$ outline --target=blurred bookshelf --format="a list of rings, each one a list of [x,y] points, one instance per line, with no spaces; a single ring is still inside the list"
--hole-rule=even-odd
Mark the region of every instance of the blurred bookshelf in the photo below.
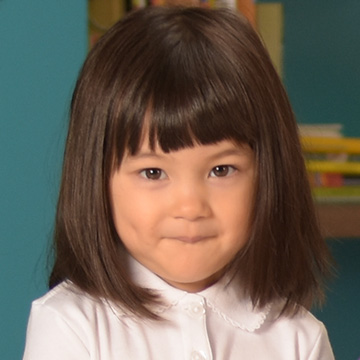
[[[342,135],[342,124],[324,124],[322,125],[314,125],[300,126],[300,132],[304,155],[320,224],[324,236],[330,238],[360,238],[360,138],[347,138]]]

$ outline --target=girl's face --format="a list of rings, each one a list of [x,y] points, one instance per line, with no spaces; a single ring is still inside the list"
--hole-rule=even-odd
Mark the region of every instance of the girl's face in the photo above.
[[[139,152],[135,156],[125,155],[120,167],[112,176],[110,183],[110,191],[115,225],[120,238],[131,255],[146,267],[173,286],[189,292],[196,292],[202,290],[218,280],[225,268],[247,241],[249,232],[249,223],[253,204],[255,173],[254,154],[248,146],[239,146],[230,141],[226,140],[212,145],[198,145],[165,154],[159,147],[151,151],[147,142],[143,143]]]

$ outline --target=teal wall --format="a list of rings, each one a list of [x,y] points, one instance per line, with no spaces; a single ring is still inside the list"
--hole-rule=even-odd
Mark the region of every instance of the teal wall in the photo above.
[[[284,81],[288,90],[299,123],[343,123],[345,135],[360,137],[360,0],[282,0],[285,12],[284,63]]]
[[[87,40],[86,17],[86,0],[0,0],[0,154],[1,158],[0,179],[0,316],[0,359],[9,360],[21,359],[22,355],[27,319],[31,301],[45,291],[46,276],[44,270],[46,263],[46,245],[51,233],[66,123],[67,108],[75,78],[86,53]]]
[[[327,328],[334,351],[337,360],[360,360],[360,259],[360,239],[343,239],[341,240],[329,240],[329,245],[333,255],[337,263],[337,271],[336,275],[331,283],[329,283],[328,298],[326,305],[321,311],[314,311],[315,315],[324,322]]]

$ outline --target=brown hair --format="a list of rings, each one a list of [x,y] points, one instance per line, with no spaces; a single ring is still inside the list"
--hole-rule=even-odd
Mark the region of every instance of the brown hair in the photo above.
[[[152,147],[157,141],[165,153],[198,144],[210,144],[226,139],[249,144],[256,155],[257,177],[251,231],[247,245],[236,256],[232,268],[243,283],[254,304],[261,306],[278,298],[285,298],[284,312],[293,313],[302,305],[309,307],[315,298],[322,298],[322,281],[329,269],[327,248],[319,232],[293,113],[282,84],[257,34],[244,18],[228,10],[218,9],[149,7],[132,13],[113,26],[91,51],[80,74],[72,99],[71,114],[55,228],[55,262],[50,279],[50,288],[67,278],[90,294],[116,301],[138,315],[153,316],[146,306],[157,299],[149,291],[135,286],[127,274],[124,248],[114,228],[109,197],[109,179],[116,167],[120,166],[124,152],[136,153],[141,141],[145,112],[150,108],[149,140]]]

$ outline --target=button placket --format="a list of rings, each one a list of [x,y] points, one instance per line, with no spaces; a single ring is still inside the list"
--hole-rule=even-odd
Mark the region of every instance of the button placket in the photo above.
[[[187,353],[187,358],[190,360],[211,360],[212,357],[207,330],[206,321],[206,309],[205,300],[200,295],[194,294],[187,294],[181,305],[184,312],[185,338],[186,343],[184,349]]]

